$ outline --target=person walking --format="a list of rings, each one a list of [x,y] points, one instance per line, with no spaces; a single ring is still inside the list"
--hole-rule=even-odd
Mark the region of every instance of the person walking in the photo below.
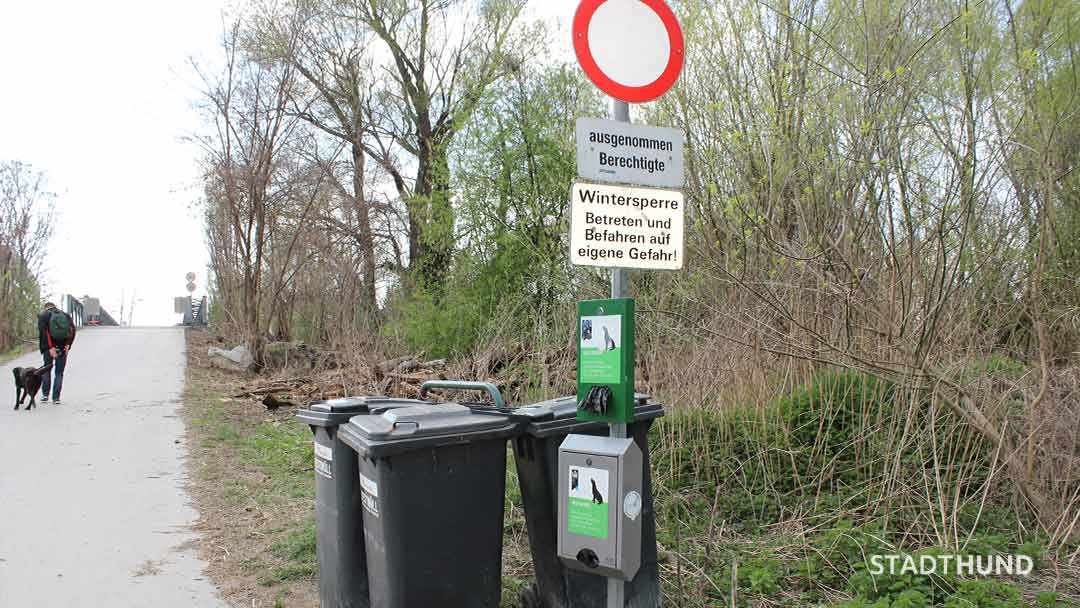
[[[43,365],[53,364],[53,370],[42,377],[42,403],[48,403],[51,388],[53,402],[59,404],[65,367],[68,355],[75,338],[75,325],[68,314],[60,310],[51,302],[46,302],[43,311],[38,318],[39,348],[43,356]]]

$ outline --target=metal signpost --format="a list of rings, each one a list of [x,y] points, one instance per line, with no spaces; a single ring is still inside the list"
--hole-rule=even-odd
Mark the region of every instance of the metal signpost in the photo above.
[[[560,449],[560,518],[559,555],[568,566],[608,576],[608,608],[624,608],[625,581],[632,579],[640,564],[630,557],[641,545],[637,508],[640,504],[641,461],[633,457],[636,447],[627,436],[627,425],[634,417],[634,302],[629,297],[628,269],[677,270],[684,266],[683,134],[680,130],[630,124],[629,103],[644,103],[658,98],[673,86],[684,64],[683,34],[674,13],[663,0],[581,0],[574,17],[572,33],[575,52],[582,69],[596,86],[613,98],[611,120],[582,118],[576,124],[578,176],[583,180],[572,185],[570,257],[574,265],[611,267],[611,299],[578,303],[579,419],[609,421],[609,440],[570,435]]]

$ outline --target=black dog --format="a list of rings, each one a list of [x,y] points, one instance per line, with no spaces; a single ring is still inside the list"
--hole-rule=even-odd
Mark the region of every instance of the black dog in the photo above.
[[[603,504],[603,496],[599,491],[595,480],[591,480],[592,488],[593,504]]]
[[[15,381],[17,400],[14,409],[18,410],[24,399],[29,396],[30,401],[26,408],[26,411],[36,407],[36,395],[42,383],[42,376],[52,370],[53,363],[37,368],[29,368],[17,367],[13,369],[13,373]]]

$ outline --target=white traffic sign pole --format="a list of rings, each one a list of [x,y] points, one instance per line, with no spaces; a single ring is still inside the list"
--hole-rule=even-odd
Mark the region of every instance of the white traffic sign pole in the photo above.
[[[627,269],[617,268],[611,268],[611,298],[623,298],[629,296],[629,277]],[[617,121],[629,123],[629,102],[613,99],[612,118]]]
[[[675,15],[663,0],[581,0],[574,17],[573,34],[575,52],[584,71],[598,88],[613,97],[612,117],[615,121],[629,123],[629,101],[641,103],[653,100],[666,92],[676,81],[682,68],[684,51],[682,32]],[[611,268],[611,298],[629,297],[628,271],[623,268]],[[625,582],[617,577],[608,577],[608,608],[625,608]],[[611,423],[609,427],[609,436],[619,438],[627,438],[627,425]],[[644,59],[625,52],[631,48],[639,50],[647,48]],[[597,30],[591,27],[593,16],[603,13]],[[647,46],[625,44],[627,40],[626,39],[649,42]],[[597,48],[593,48],[592,36],[597,38]]]
[[[611,298],[623,298],[629,296],[629,271],[623,268],[611,268]],[[615,577],[609,577],[607,587],[607,608],[624,608],[625,584],[621,578]],[[617,121],[629,123],[629,102],[613,99],[612,118]],[[627,425],[623,423],[609,423],[609,436],[615,438],[627,438]],[[631,407],[636,407],[636,395],[632,402]]]

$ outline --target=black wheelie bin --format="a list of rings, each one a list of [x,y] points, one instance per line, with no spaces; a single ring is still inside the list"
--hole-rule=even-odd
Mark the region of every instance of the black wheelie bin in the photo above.
[[[297,418],[310,426],[314,435],[316,540],[316,550],[319,567],[319,584],[320,604],[322,608],[369,608],[368,586],[361,503],[362,497],[357,470],[356,453],[338,439],[338,428],[354,416],[382,412],[388,409],[424,404],[423,401],[382,397],[355,397],[316,402],[297,413]]]
[[[576,414],[578,405],[576,397],[570,396],[516,408],[512,416],[523,423],[522,432],[512,440],[522,499],[524,506],[536,583],[522,591],[519,600],[520,608],[605,608],[607,604],[607,578],[565,568],[557,556],[557,512],[558,448],[568,434],[608,435],[608,427],[605,423],[577,421]],[[662,405],[649,403],[646,395],[636,394],[635,421],[628,425],[627,434],[632,437],[642,452],[644,465],[644,497],[641,566],[634,578],[625,584],[625,606],[636,608],[657,608],[661,604],[648,435],[652,422],[663,415]]]
[[[500,597],[507,440],[522,426],[508,417],[479,413],[458,403],[440,403],[390,410],[376,416],[358,416],[340,428],[339,437],[358,454],[358,473],[363,494],[364,526],[370,599],[372,608],[417,608],[421,607],[498,608]]]

